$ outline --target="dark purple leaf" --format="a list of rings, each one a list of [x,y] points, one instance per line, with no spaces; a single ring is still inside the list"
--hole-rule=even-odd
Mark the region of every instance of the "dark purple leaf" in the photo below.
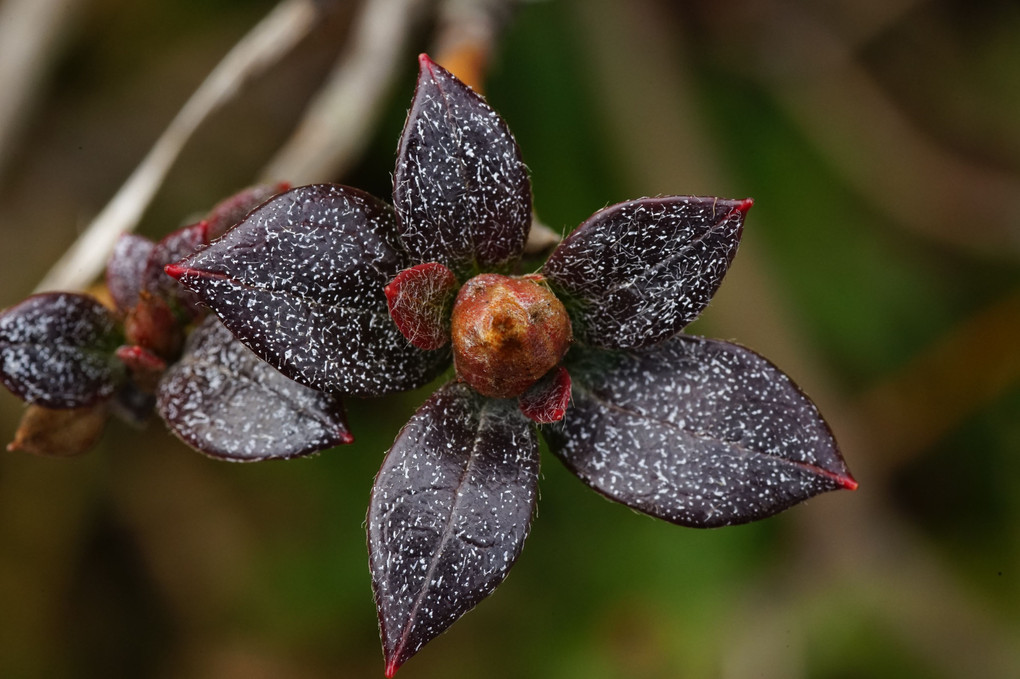
[[[399,240],[390,207],[360,190],[333,185],[298,187],[260,206],[221,239],[178,265],[168,266],[166,271],[194,291],[216,312],[231,331],[254,352],[294,380],[323,391],[362,396],[381,395],[421,386],[437,375],[449,361],[449,350],[425,352],[409,344],[389,316],[384,288],[409,262]]]
[[[542,270],[572,312],[575,337],[589,344],[610,348],[641,348],[675,335],[702,312],[719,286],[737,250],[744,218],[752,202],[714,198],[674,197],[643,198],[611,206],[594,214],[559,245]]]
[[[113,314],[95,299],[87,295],[68,293],[48,293],[33,296],[0,314],[0,380],[16,395],[27,402],[55,409],[87,406],[109,396],[113,392],[122,371],[112,353],[120,342]]]
[[[567,370],[561,366],[551,371],[519,397],[519,407],[522,413],[530,419],[541,424],[553,423],[561,420],[564,416],[571,397],[571,379]]]
[[[504,121],[477,93],[427,57],[421,54],[419,80],[399,145],[394,181],[394,202],[403,239],[417,262],[440,262],[462,276],[471,272],[501,269],[521,255],[531,224],[531,185],[517,145]]]
[[[450,341],[450,314],[458,284],[456,277],[450,270],[441,264],[433,262],[417,265],[400,272],[385,288],[390,315],[403,335],[416,347],[426,350],[439,349]]]
[[[386,676],[391,678],[398,667],[490,593],[502,581],[519,554],[530,525],[537,493],[538,446],[531,424],[516,409],[513,401],[482,398],[462,383],[449,383],[427,400],[400,433],[383,464],[373,488],[368,517],[368,537],[371,569],[386,661]]]
[[[106,270],[106,279],[107,287],[119,311],[124,314],[138,303],[139,292],[142,288],[142,278],[150,255],[156,243],[137,234],[126,233],[121,235],[108,262]]]
[[[829,429],[815,407],[790,379],[762,357],[735,344],[681,335],[651,349],[612,357],[611,365],[574,371],[573,404],[562,421],[546,430],[552,450],[588,485],[610,498],[657,517],[682,525],[708,527],[741,523],[767,517],[822,492],[843,488],[856,489]]]
[[[204,228],[204,242],[209,243],[223,235],[227,230],[241,221],[253,209],[272,197],[289,189],[290,185],[284,181],[274,184],[258,185],[247,188],[222,201],[213,207],[209,214],[201,223]],[[179,259],[187,255],[182,255]]]
[[[159,384],[157,405],[158,411],[172,431],[189,445],[213,457],[235,461],[255,461],[276,458],[290,458],[354,441],[347,428],[341,403],[338,398],[301,385],[287,378],[256,356],[236,339],[217,319],[210,317],[192,333],[183,358],[168,370]]]
[[[206,245],[206,225],[200,222],[179,229],[169,234],[155,245],[147,261],[142,280],[143,290],[158,298],[169,303],[171,309],[182,313],[188,318],[197,319],[202,313],[198,298],[194,293],[184,288],[164,272],[165,267],[195,253]]]

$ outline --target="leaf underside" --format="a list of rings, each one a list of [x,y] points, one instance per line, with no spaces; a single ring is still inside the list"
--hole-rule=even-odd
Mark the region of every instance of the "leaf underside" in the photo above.
[[[124,233],[117,241],[106,268],[106,279],[107,287],[119,311],[124,314],[138,303],[139,293],[142,288],[142,278],[150,255],[156,244],[149,239],[132,233]]]
[[[256,356],[242,344],[215,318],[209,317],[192,333],[183,357],[166,372],[158,387],[157,409],[170,429],[189,445],[213,457],[235,461],[252,461],[299,456],[351,441],[340,399],[301,385],[287,378]]]
[[[436,376],[449,363],[449,349],[427,353],[410,345],[389,316],[384,288],[409,262],[401,245],[390,207],[360,190],[325,184],[295,188],[260,206],[221,239],[168,270],[215,311],[234,335],[261,357],[289,377],[321,391],[360,396],[374,396],[417,388]]]
[[[30,297],[0,314],[0,379],[8,389],[21,399],[48,408],[60,409],[87,406],[111,395],[121,374],[113,353],[119,341],[113,314],[95,299],[87,295],[71,293],[47,293]]]
[[[480,96],[446,70],[422,54],[419,80],[398,148],[393,198],[403,239],[417,263],[439,261],[464,279],[473,272],[501,270],[521,255],[531,224],[531,185],[518,148],[505,122]]]
[[[517,411],[515,401],[482,398],[464,384],[450,382],[435,393],[400,432],[375,481],[368,514],[368,538],[374,590],[389,675],[427,643],[488,595],[503,579],[518,556],[529,529],[537,493],[538,443],[530,423]]]
[[[681,335],[650,350],[613,355],[601,369],[574,369],[573,404],[562,421],[544,430],[553,451],[588,485],[610,498],[656,517],[687,526],[710,527],[742,523],[767,517],[824,491],[855,487],[830,431],[815,407],[791,380],[766,360],[750,350],[725,342]]]
[[[638,348],[648,346],[678,333],[701,313],[719,286],[737,250],[745,214],[751,202],[701,197],[671,196],[627,201],[597,212],[566,238],[550,256],[542,272],[571,312],[575,337],[589,344],[609,348]]]

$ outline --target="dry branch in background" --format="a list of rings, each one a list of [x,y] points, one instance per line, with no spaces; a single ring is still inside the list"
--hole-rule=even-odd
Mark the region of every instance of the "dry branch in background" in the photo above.
[[[426,0],[366,0],[360,11],[347,46],[326,83],[310,104],[297,128],[262,173],[262,181],[272,182],[282,180],[298,185],[324,181],[343,174],[347,167],[358,158],[367,144],[394,80],[397,64],[406,47],[409,33],[425,9]]]
[[[4,92],[0,99],[0,173],[4,169],[16,140],[40,87],[45,81],[45,74],[58,52],[55,48],[76,13],[80,0],[8,0],[0,4],[0,92]]]
[[[81,289],[93,281],[101,272],[117,238],[123,233],[133,230],[185,144],[198,127],[208,116],[234,97],[245,83],[274,64],[310,31],[321,11],[314,0],[286,0],[279,5],[234,46],[189,99],[133,173],[72,246],[47,274],[35,291]]]

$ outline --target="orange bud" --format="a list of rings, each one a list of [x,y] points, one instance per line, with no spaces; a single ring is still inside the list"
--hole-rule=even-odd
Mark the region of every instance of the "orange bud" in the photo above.
[[[482,274],[468,281],[461,289],[454,304],[451,323],[454,363],[457,374],[478,392],[486,396],[501,398],[516,397],[559,363],[569,347],[572,338],[571,325],[564,306],[538,276],[512,277],[495,274]]]

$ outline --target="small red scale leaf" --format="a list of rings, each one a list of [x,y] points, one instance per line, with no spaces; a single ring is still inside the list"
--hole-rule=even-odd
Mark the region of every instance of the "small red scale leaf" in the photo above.
[[[571,396],[571,379],[567,370],[561,366],[549,373],[535,384],[519,398],[519,408],[524,415],[539,424],[548,424],[562,420],[566,412]]]
[[[384,289],[390,314],[400,331],[415,347],[425,350],[439,349],[450,341],[450,312],[458,283],[456,276],[442,264],[432,262],[415,266],[400,272]]]

